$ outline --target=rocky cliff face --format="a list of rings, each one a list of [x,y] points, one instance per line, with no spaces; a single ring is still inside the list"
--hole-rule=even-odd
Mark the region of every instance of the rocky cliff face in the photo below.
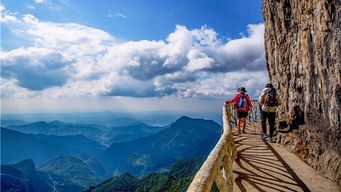
[[[308,163],[314,168],[320,171],[327,177],[340,183],[341,173],[341,144],[340,140],[341,136],[341,130],[340,126],[341,112],[340,108],[341,98],[341,13],[341,0],[263,0],[263,14],[265,22],[265,42],[267,66],[271,81],[278,90],[284,104],[279,109],[279,118],[288,120],[295,123],[304,124],[307,128],[302,134],[302,141],[308,152]]]

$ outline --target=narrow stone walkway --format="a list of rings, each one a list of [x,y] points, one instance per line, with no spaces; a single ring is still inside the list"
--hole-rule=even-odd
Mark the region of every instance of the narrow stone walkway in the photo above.
[[[256,121],[256,122],[247,125],[247,129],[245,134],[237,135],[234,129],[234,138],[238,153],[233,168],[235,180],[234,191],[249,192],[257,191],[264,192],[278,191],[283,192],[295,191],[330,192],[340,192],[341,190],[338,185],[319,175],[310,167],[308,165],[295,155],[286,150],[278,144],[265,142],[261,138],[261,132],[260,123]]]

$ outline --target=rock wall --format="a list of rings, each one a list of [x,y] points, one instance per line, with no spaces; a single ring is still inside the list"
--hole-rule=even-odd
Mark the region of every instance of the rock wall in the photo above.
[[[306,128],[302,134],[301,140],[306,147],[308,158],[307,162],[314,168],[319,171],[327,177],[341,184],[341,160],[340,156],[341,152],[341,130],[340,126],[341,112],[340,108],[341,98],[341,13],[341,0],[263,0],[263,14],[265,25],[265,53],[268,71],[271,81],[278,90],[284,104],[279,109],[279,118],[288,120],[297,124],[305,124]]]

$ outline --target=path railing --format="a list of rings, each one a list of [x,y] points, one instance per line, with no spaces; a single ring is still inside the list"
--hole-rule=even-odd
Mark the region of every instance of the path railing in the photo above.
[[[237,125],[237,117],[236,113],[233,109],[233,103],[224,104],[223,109],[223,126],[222,135],[218,142],[200,169],[196,174],[194,178],[187,191],[188,192],[210,192],[214,181],[218,187],[220,191],[224,192],[228,192],[233,191],[233,186],[234,180],[232,166],[237,154],[236,145],[235,147],[232,130],[232,125]],[[259,118],[259,106],[257,100],[252,100],[253,107],[250,113],[248,120],[251,121]]]

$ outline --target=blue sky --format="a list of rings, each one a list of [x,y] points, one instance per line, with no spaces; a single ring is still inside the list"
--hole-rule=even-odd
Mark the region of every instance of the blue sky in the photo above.
[[[261,13],[261,0],[245,0],[241,1],[227,0],[140,0],[90,0],[86,1],[82,0],[47,0],[42,3],[37,3],[33,0],[3,0],[2,2],[8,10],[21,13],[30,13],[42,21],[47,21],[63,23],[68,22],[72,22],[82,24],[87,26],[101,29],[119,38],[130,40],[161,40],[167,38],[168,34],[174,30],[175,25],[183,25],[190,29],[197,28],[205,25],[213,29],[225,38],[239,38],[241,32],[246,33],[246,26],[249,24],[255,24],[262,23],[263,19]]]
[[[1,5],[1,89],[2,113],[71,111],[132,110],[161,110],[157,107],[164,106],[165,110],[202,110],[196,106],[201,102],[203,109],[220,110],[219,106],[224,99],[233,96],[239,86],[245,86],[252,97],[256,97],[268,79],[265,67],[263,36],[264,27],[261,12],[261,1],[250,0],[240,1],[214,0],[210,1],[198,0],[112,0],[83,1],[79,0],[2,0]],[[44,100],[44,104],[38,107],[36,102]],[[188,105],[183,105],[184,99]]]

